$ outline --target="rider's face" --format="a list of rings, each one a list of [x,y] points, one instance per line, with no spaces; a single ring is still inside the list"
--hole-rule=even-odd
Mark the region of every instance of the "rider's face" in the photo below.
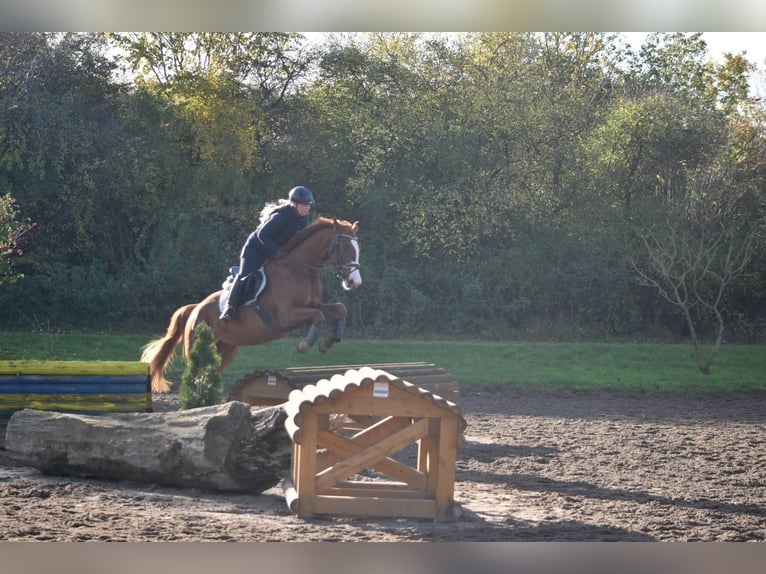
[[[309,212],[311,208],[311,204],[296,203],[296,207],[295,207],[297,212],[301,217],[305,217]]]

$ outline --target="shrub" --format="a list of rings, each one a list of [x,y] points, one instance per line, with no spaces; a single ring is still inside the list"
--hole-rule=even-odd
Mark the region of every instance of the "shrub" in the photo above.
[[[217,404],[221,399],[223,392],[223,379],[220,372],[220,357],[217,353],[213,333],[210,327],[204,323],[200,323],[195,330],[195,340],[191,349],[188,364],[182,376],[182,381],[179,393],[179,401],[182,409],[187,409]]]

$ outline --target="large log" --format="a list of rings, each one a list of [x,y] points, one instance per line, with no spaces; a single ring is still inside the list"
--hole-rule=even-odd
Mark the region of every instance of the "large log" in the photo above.
[[[284,428],[285,411],[282,406],[254,409],[244,402],[231,401],[220,405],[170,412],[146,413],[125,413],[96,416],[27,409],[14,413],[7,426],[5,448],[11,457],[46,474],[134,481],[169,486],[228,492],[260,493],[278,484],[290,471],[292,442]]]

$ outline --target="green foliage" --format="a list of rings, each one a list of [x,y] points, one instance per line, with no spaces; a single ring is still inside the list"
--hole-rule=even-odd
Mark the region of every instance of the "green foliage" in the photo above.
[[[382,33],[339,36],[319,47],[302,46],[300,35],[287,33],[0,34],[0,196],[10,193],[24,218],[38,223],[38,229],[24,236],[24,254],[14,258],[14,272],[25,277],[0,289],[0,326],[157,328],[164,325],[174,309],[217,290],[266,201],[281,197],[297,183],[309,185],[319,198],[318,213],[361,222],[363,288],[347,294],[327,275],[326,295],[349,305],[349,332],[391,336],[432,333],[499,339],[525,334],[536,339],[633,337],[650,333],[688,334],[674,310],[639,287],[629,261],[642,247],[627,231],[643,213],[662,222],[664,201],[691,198],[714,209],[716,198],[695,192],[696,175],[714,166],[727,171],[737,219],[753,239],[753,255],[746,273],[731,284],[721,305],[732,325],[726,335],[745,342],[762,342],[766,317],[766,215],[763,184],[766,134],[763,103],[747,96],[749,62],[739,55],[714,64],[698,34],[656,34],[638,54],[624,53],[611,33],[511,33],[442,34]],[[135,74],[129,81],[114,74],[119,68]]]
[[[223,381],[220,372],[220,358],[217,353],[212,329],[205,323],[200,323],[195,330],[195,339],[191,349],[188,363],[183,375],[179,395],[179,401],[182,409],[186,409],[214,405],[219,403],[223,394]]]

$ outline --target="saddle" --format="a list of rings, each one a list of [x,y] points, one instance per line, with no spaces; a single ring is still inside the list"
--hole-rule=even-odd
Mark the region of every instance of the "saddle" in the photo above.
[[[230,274],[222,285],[223,292],[219,300],[219,312],[223,313],[223,311],[227,308],[232,289],[236,280],[245,282],[244,289],[244,303],[237,307],[244,307],[251,306],[270,329],[277,333],[282,333],[281,329],[272,319],[266,311],[256,301],[265,288],[267,283],[267,278],[262,268],[256,272],[237,279],[239,268],[237,265],[230,268]]]
[[[262,269],[257,271],[239,279],[240,280],[246,282],[244,289],[244,302],[241,307],[255,304],[258,297],[266,287],[267,279]],[[224,292],[219,301],[219,306],[222,312],[227,307],[230,294],[235,281],[239,273],[239,266],[232,266],[229,270],[229,275],[221,286]]]

